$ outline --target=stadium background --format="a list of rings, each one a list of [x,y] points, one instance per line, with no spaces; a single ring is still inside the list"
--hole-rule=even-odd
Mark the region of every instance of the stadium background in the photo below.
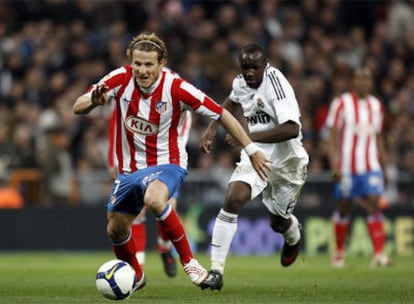
[[[294,87],[302,112],[304,143],[310,155],[309,178],[297,207],[297,212],[304,225],[304,248],[310,255],[329,251],[332,244],[330,217],[333,207],[330,182],[325,153],[323,123],[329,103],[335,95],[348,87],[347,79],[352,68],[366,62],[375,73],[375,92],[384,102],[386,111],[385,134],[388,149],[387,170],[389,178],[384,207],[387,218],[388,251],[393,254],[414,255],[414,148],[414,1],[248,1],[244,0],[224,1],[64,1],[50,0],[46,1],[0,1],[0,187],[17,189],[24,201],[23,206],[0,205],[0,250],[54,249],[59,250],[108,249],[110,245],[105,234],[105,204],[112,182],[106,170],[107,124],[109,111],[102,108],[85,117],[74,116],[71,111],[74,100],[107,71],[125,63],[125,49],[132,36],[142,31],[155,32],[166,40],[169,51],[169,66],[183,77],[194,83],[218,101],[224,100],[231,87],[231,81],[237,73],[236,57],[239,47],[250,42],[257,42],[267,49],[271,63],[282,70]],[[194,116],[189,145],[190,174],[181,192],[179,210],[196,250],[207,250],[211,223],[223,199],[229,174],[237,157],[237,151],[231,151],[223,142],[224,134],[219,134],[214,155],[205,155],[199,152],[198,139],[207,122]],[[239,231],[233,244],[233,252],[241,254],[272,254],[280,249],[280,239],[272,237],[266,223],[266,213],[259,201],[254,201],[242,213]],[[357,206],[350,241],[350,254],[368,255],[371,250],[361,211]],[[155,238],[149,236],[149,247],[154,246]],[[149,225],[154,225],[153,218],[148,218]],[[156,229],[149,228],[150,234]]]

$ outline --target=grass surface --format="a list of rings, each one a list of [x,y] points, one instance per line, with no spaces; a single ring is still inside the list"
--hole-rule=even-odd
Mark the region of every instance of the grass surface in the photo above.
[[[147,278],[147,287],[142,291],[138,291],[129,299],[122,302],[129,303],[227,303],[364,303],[414,303],[414,257],[394,258],[394,266],[389,268],[372,269],[367,258],[351,258],[347,260],[347,266],[342,269],[331,269],[328,256],[308,257],[301,255],[292,267],[284,268],[279,265],[279,256],[260,257],[256,256],[230,256],[227,263],[224,288],[219,292],[207,290],[202,291],[193,285],[181,268],[176,278],[167,278],[163,272],[160,257],[155,253],[147,255],[145,271]],[[89,304],[114,302],[102,297],[95,288],[95,273],[100,265],[113,257],[111,252],[72,253],[68,252],[38,253],[0,253],[0,303],[23,303],[27,304],[38,303],[46,304],[81,303]],[[199,254],[198,259],[205,266],[209,265],[208,256]]]

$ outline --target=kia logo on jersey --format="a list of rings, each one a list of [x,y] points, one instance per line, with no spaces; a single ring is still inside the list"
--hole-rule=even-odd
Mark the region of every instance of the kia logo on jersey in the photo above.
[[[134,116],[130,116],[126,118],[125,124],[126,128],[130,131],[144,135],[153,135],[157,133],[158,131],[158,126],[142,118]]]

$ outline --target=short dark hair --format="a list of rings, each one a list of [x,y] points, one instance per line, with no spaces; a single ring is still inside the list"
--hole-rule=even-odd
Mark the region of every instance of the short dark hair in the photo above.
[[[240,62],[244,54],[245,55],[250,55],[249,57],[253,58],[258,61],[262,61],[265,62],[267,61],[267,57],[265,52],[263,48],[257,44],[251,43],[253,44],[249,44],[241,48],[239,54],[239,60]],[[253,55],[255,56],[250,56]]]

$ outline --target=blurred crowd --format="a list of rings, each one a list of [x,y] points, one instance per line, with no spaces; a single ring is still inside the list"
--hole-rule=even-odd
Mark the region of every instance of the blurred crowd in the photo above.
[[[109,107],[96,109],[88,117],[75,116],[71,110],[75,99],[107,72],[126,63],[125,51],[132,37],[141,32],[155,32],[166,41],[169,52],[168,66],[221,103],[230,92],[232,80],[238,71],[236,58],[239,48],[248,43],[254,42],[263,46],[268,53],[271,64],[281,69],[293,86],[302,111],[304,143],[311,157],[309,172],[316,173],[328,170],[324,144],[324,121],[329,104],[333,97],[349,88],[349,77],[353,69],[364,64],[371,68],[376,80],[374,93],[384,102],[386,111],[385,132],[388,155],[387,163],[391,172],[414,172],[414,0],[404,1],[275,0],[254,1],[242,0],[220,1],[174,0],[143,1],[125,0],[66,1],[62,0],[22,1],[0,1],[0,169],[0,178],[6,178],[6,172],[15,169],[39,169],[44,183],[44,204],[66,204],[80,199],[90,204],[99,199],[88,185],[88,180],[96,178],[96,172],[106,172],[106,159]],[[224,143],[224,134],[218,137],[214,154],[205,156],[198,148],[198,140],[207,121],[195,116],[188,146],[190,169],[215,170],[232,167],[238,155]],[[79,182],[77,186],[78,197],[73,198],[73,177],[75,173]]]

